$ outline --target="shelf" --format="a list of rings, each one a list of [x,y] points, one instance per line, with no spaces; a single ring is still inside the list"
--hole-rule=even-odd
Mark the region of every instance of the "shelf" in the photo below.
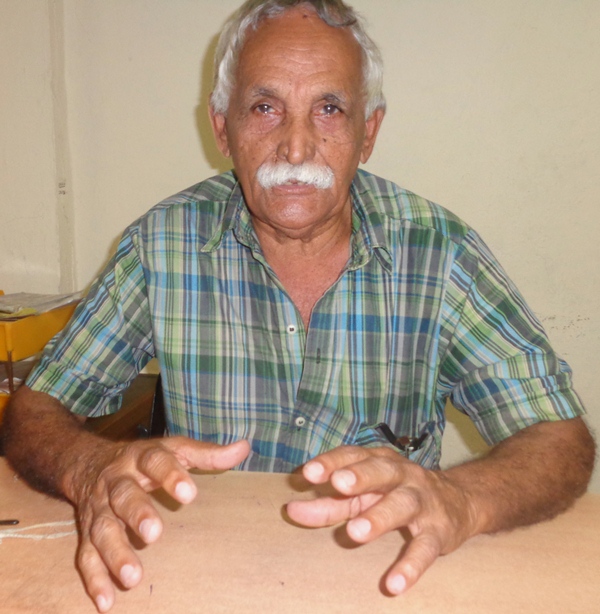
[[[0,320],[0,362],[4,362],[8,374],[10,391],[14,392],[13,377],[13,367],[15,363],[35,355],[42,351],[48,341],[64,327],[72,316],[77,303],[74,302],[43,313],[14,320]],[[0,393],[0,424],[2,420],[2,415],[9,398],[8,394]]]
[[[0,321],[0,361],[7,362],[15,362],[30,357],[42,351],[48,341],[66,325],[74,311],[76,303],[72,303],[47,312],[11,321]]]

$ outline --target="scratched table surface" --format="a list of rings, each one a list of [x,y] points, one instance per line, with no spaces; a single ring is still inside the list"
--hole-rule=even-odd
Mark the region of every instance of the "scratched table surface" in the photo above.
[[[325,613],[482,614],[506,613],[583,614],[600,612],[600,495],[585,495],[570,512],[550,522],[502,535],[476,537],[453,554],[440,558],[417,585],[404,596],[392,598],[381,593],[382,576],[398,555],[404,542],[398,531],[368,545],[356,546],[347,539],[342,527],[303,530],[285,519],[284,504],[292,498],[314,497],[314,493],[298,476],[233,472],[195,476],[200,492],[195,503],[178,508],[159,496],[157,502],[166,526],[161,541],[138,552],[145,569],[142,584],[132,591],[118,591],[114,614],[153,612],[163,614],[176,613],[289,613],[316,614]],[[0,518],[19,518],[17,527],[0,527],[0,613],[92,613],[96,610],[84,591],[74,563],[77,539],[71,506],[31,491],[0,459]]]

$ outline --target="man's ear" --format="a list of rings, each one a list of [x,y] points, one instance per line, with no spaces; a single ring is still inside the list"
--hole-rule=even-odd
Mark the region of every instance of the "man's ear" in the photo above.
[[[378,107],[365,122],[366,129],[360,159],[361,163],[366,163],[371,155],[376,141],[377,135],[385,114],[384,109]]]
[[[215,112],[213,106],[209,104],[209,116],[211,123],[217,146],[220,151],[225,157],[229,157],[230,155],[226,122],[226,117],[224,114]]]

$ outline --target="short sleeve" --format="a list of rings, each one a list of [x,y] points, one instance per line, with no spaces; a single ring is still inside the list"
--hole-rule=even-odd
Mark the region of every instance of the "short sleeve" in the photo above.
[[[449,284],[444,316],[445,326],[443,335],[446,345],[440,371],[440,385],[447,391],[453,404],[471,418],[486,441],[494,444],[536,422],[573,418],[586,412],[572,386],[571,371],[566,362],[559,358],[551,347],[545,332],[517,289],[479,236],[471,230],[457,250]]]
[[[152,328],[143,267],[136,246],[135,230],[129,229],[123,235],[115,255],[95,283],[86,297],[78,306],[68,326],[48,344],[39,363],[29,376],[27,383],[32,389],[47,393],[58,399],[73,412],[88,416],[95,416],[113,412],[119,409],[123,391],[153,355]]]

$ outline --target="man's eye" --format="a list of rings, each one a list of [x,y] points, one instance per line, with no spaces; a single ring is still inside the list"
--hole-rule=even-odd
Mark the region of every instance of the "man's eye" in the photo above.
[[[333,104],[327,104],[323,107],[322,112],[322,114],[327,115],[332,115],[340,112],[340,108]]]
[[[255,108],[258,113],[263,114],[267,114],[271,112],[272,111],[272,107],[270,105],[266,104],[260,104],[255,107]]]

